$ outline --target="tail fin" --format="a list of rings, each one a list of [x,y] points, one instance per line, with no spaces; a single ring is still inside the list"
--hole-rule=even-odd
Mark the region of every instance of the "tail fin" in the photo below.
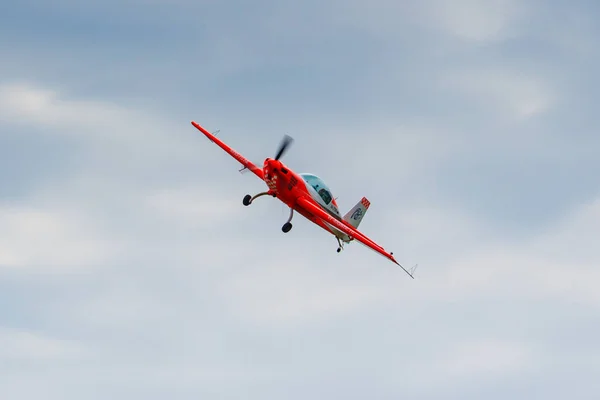
[[[358,227],[361,221],[370,205],[369,200],[365,196],[343,217],[343,220],[347,222],[355,228],[359,228]]]

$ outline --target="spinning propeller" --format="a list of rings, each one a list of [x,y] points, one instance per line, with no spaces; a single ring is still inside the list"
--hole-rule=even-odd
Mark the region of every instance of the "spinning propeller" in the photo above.
[[[280,144],[276,154],[274,160],[279,160],[287,151],[291,145],[294,141],[292,137],[288,135],[284,135],[284,136]],[[239,172],[243,174],[249,170],[245,167],[239,170]]]
[[[279,149],[275,157],[275,160],[279,160],[287,150],[294,140],[293,138],[287,135],[285,135],[280,144]]]

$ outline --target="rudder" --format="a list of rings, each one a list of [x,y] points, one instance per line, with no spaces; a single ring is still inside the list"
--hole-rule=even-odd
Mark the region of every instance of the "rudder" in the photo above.
[[[347,222],[355,228],[358,228],[359,225],[370,205],[369,200],[364,196],[354,207],[347,212],[343,218],[343,220]]]

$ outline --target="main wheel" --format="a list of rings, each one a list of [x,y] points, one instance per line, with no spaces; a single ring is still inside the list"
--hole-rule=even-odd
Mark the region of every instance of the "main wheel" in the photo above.
[[[244,206],[247,206],[251,204],[251,200],[252,196],[248,194],[249,195],[247,195],[243,198],[243,202]]]
[[[288,222],[283,225],[282,230],[285,234],[286,233],[290,231],[292,227],[292,224],[289,222]]]
[[[340,253],[341,252],[341,248],[337,248],[337,252]]]

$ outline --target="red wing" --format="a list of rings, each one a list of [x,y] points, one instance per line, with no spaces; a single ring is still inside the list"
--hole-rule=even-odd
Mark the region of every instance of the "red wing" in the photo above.
[[[253,173],[261,179],[264,180],[263,170],[242,156],[230,147],[221,141],[215,136],[209,132],[197,123],[195,121],[191,121],[192,125],[199,130],[208,137],[211,141],[215,143]]]
[[[320,219],[351,237],[387,258],[399,266],[413,278],[412,274],[399,264],[392,255],[386,251],[379,245],[357,230],[336,219],[310,200],[305,197],[301,197],[297,200],[299,206]]]

